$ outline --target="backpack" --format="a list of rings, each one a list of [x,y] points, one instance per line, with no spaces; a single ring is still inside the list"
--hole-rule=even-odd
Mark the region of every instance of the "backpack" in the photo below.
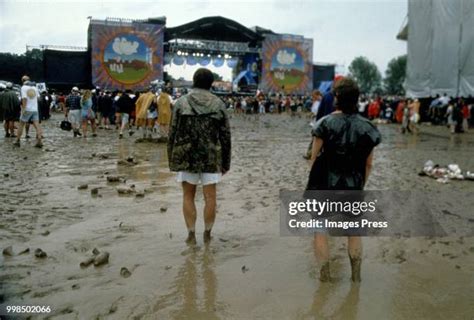
[[[72,130],[72,126],[70,122],[66,119],[62,121],[60,125],[60,128],[65,131],[70,131]]]

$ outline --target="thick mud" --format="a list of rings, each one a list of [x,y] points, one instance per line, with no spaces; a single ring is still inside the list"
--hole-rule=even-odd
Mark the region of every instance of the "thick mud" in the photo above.
[[[234,116],[231,121],[233,138],[233,167],[218,187],[218,211],[211,244],[204,247],[202,239],[203,225],[200,213],[197,228],[198,247],[191,249],[184,244],[186,233],[181,211],[181,191],[167,165],[165,143],[136,142],[136,135],[119,140],[117,132],[100,130],[97,138],[76,138],[58,128],[58,118],[45,123],[44,149],[33,148],[34,142],[23,142],[20,149],[14,147],[12,139],[0,138],[0,246],[2,250],[12,246],[10,254],[0,256],[0,280],[3,303],[51,306],[51,314],[32,317],[58,319],[410,319],[468,319],[474,314],[474,277],[474,238],[456,235],[443,238],[363,238],[362,283],[353,285],[350,280],[350,266],[344,238],[331,238],[331,275],[335,278],[329,283],[321,283],[310,237],[281,237],[279,229],[279,189],[303,189],[309,172],[308,163],[302,157],[310,140],[308,119],[281,115],[266,115],[259,118]],[[444,193],[474,194],[474,182],[458,181],[442,184],[431,178],[417,176],[427,159],[440,164],[458,163],[462,169],[474,171],[474,134],[451,135],[446,127],[422,126],[418,135],[401,135],[396,125],[379,125],[384,140],[375,152],[375,164],[367,189],[410,190]],[[460,198],[447,205],[455,206],[465,214],[459,216],[445,215],[444,223],[474,224],[472,207],[465,206],[471,199]],[[97,257],[105,252],[109,253],[107,261],[96,264]],[[37,247],[47,254],[42,257],[34,256]],[[203,201],[201,195],[197,199],[198,210],[202,211]]]

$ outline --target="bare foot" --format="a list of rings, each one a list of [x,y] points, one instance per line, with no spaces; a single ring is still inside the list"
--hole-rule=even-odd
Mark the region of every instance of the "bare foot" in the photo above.
[[[327,262],[323,264],[320,270],[320,281],[323,282],[329,282],[331,278],[330,275],[330,273],[329,262]]]
[[[204,230],[203,236],[203,240],[205,244],[206,244],[210,243],[211,239],[211,230],[206,230],[205,232]]]
[[[351,280],[354,282],[361,282],[361,258],[359,257],[350,257],[351,268],[352,270]]]
[[[188,234],[188,236],[186,240],[185,241],[186,244],[191,245],[196,245],[197,243],[195,235],[195,232],[193,231],[189,231]]]

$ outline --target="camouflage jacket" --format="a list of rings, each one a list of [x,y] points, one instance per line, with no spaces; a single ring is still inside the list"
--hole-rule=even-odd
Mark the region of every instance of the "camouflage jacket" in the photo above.
[[[230,170],[231,154],[231,138],[229,121],[225,105],[220,99],[208,91],[199,89],[191,90],[193,91],[177,100],[174,106],[171,123],[168,146],[168,158],[171,171],[184,171],[196,173],[218,173]]]

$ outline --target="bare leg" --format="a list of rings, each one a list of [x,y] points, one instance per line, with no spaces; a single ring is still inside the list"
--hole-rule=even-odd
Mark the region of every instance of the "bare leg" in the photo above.
[[[122,118],[120,130],[120,134],[123,134],[123,132],[127,124],[127,122],[123,119]]]
[[[195,232],[196,216],[197,216],[196,211],[195,202],[194,202],[196,190],[196,185],[190,184],[186,182],[182,182],[183,194],[183,213],[187,229],[188,229],[188,237],[186,241],[187,244],[196,244]]]
[[[168,137],[169,133],[169,125],[164,125],[163,128],[163,132],[164,130],[165,137]]]
[[[25,127],[25,122],[20,121],[18,129],[17,136],[16,140],[15,145],[19,146],[20,144],[20,139],[22,135],[24,127]]]
[[[350,260],[352,272],[352,274],[351,278],[353,282],[360,282],[361,280],[361,274],[360,276],[361,268],[362,246],[361,237],[351,236],[349,237],[348,238],[348,252]]]
[[[203,185],[203,193],[205,202],[204,211],[204,217],[205,229],[203,237],[205,243],[209,243],[211,239],[211,231],[214,224],[215,219],[216,215],[216,184]]]
[[[104,122],[105,124],[105,119],[100,111],[99,113],[98,111],[97,116],[97,120],[98,126],[99,128],[103,128],[102,123],[102,122],[104,118]]]
[[[86,138],[87,136],[87,120],[82,120],[82,125],[83,137]]]
[[[38,121],[33,121],[33,127],[35,128],[37,140],[36,147],[41,148],[43,146],[42,143],[42,131]]]
[[[153,119],[147,119],[146,121],[145,132],[146,130],[145,136],[151,139],[152,137],[153,129],[153,125],[155,120]]]
[[[15,137],[15,121],[7,121],[6,124],[5,132],[6,132],[10,133],[10,137]]]
[[[328,237],[326,234],[316,233],[314,237],[314,244],[315,254],[317,261],[321,264],[320,275],[320,279],[322,282],[326,282],[330,280],[329,260],[329,256]]]
[[[10,121],[9,123],[9,127],[10,133],[12,137],[15,137],[15,121]]]
[[[96,134],[96,123],[95,119],[91,119],[91,121],[90,119],[91,123],[92,133],[94,137]]]

